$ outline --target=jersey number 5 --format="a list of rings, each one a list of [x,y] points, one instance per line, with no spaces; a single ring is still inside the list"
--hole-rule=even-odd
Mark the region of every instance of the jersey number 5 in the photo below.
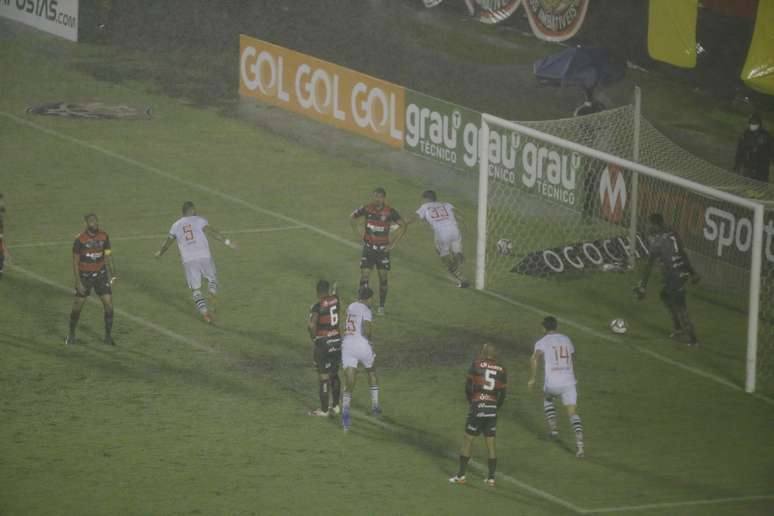
[[[496,385],[495,381],[496,371],[490,369],[486,369],[484,375],[485,383],[483,387],[484,390],[490,390],[488,391],[494,390]]]

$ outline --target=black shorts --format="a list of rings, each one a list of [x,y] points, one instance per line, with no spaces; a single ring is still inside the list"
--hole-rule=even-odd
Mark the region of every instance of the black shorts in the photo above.
[[[387,251],[379,251],[364,245],[360,261],[360,269],[373,269],[375,266],[377,270],[384,270],[389,271],[391,267],[389,252]]]
[[[100,271],[99,273],[93,274],[80,274],[80,279],[84,289],[84,294],[79,294],[76,290],[75,297],[88,297],[93,289],[97,296],[103,296],[112,294],[109,277],[106,271]]]
[[[660,297],[664,303],[676,306],[685,306],[686,302],[686,288],[689,278],[688,274],[683,275],[677,274],[666,274],[664,277],[664,284],[660,293]]]
[[[488,413],[482,416],[477,407],[478,403],[471,404],[471,407],[466,422],[465,429],[465,433],[472,436],[477,436],[482,433],[486,437],[495,437],[496,431],[497,413]]]
[[[313,357],[315,367],[320,374],[337,374],[341,364],[341,339],[317,339],[314,344]]]

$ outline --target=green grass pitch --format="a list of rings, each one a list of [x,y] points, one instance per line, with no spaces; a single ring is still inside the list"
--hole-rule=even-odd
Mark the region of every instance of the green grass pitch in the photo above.
[[[444,278],[427,229],[413,227],[395,253],[387,316],[376,320],[374,330],[385,417],[378,421],[364,415],[367,395],[363,374],[354,399],[359,412],[347,436],[336,423],[304,415],[316,402],[316,383],[304,321],[318,277],[337,279],[346,302],[357,285],[359,251],[348,225],[347,215],[379,184],[387,189],[389,202],[405,215],[416,209],[422,184],[335,154],[318,152],[244,122],[150,93],[147,88],[94,81],[40,50],[47,37],[28,34],[5,38],[0,49],[0,188],[8,202],[7,236],[14,260],[0,284],[0,514],[547,514],[770,514],[774,498],[774,407],[770,399],[742,393],[743,345],[731,331],[740,317],[697,299],[693,307],[706,320],[707,349],[686,351],[662,338],[666,318],[654,298],[638,309],[630,300],[623,280],[580,279],[560,284],[528,283],[514,305],[487,294],[456,289]],[[445,479],[455,471],[466,408],[462,389],[465,370],[483,341],[495,342],[509,371],[509,395],[498,422],[499,483],[496,489],[484,488],[480,471],[471,470],[469,486],[450,486]],[[540,330],[541,311],[556,312],[578,348],[579,408],[586,432],[587,459],[576,460],[568,420],[561,414],[559,443],[546,440],[540,397],[527,393],[528,357]],[[77,348],[63,347],[71,299],[70,244],[86,211],[95,211],[111,236],[120,277],[114,289],[116,348],[102,345],[101,307],[89,302],[84,309]],[[196,201],[202,215],[242,244],[238,253],[213,243],[222,289],[217,326],[209,327],[198,320],[174,249],[158,262],[152,256],[187,198]],[[148,121],[78,121],[25,115],[25,106],[55,100],[85,98],[153,105],[155,117]],[[605,326],[613,307],[637,326],[626,339],[609,336]],[[484,463],[483,443],[476,442],[474,459]],[[71,51],[98,54],[101,50],[85,45]],[[474,207],[461,202],[461,209],[473,220]],[[469,255],[473,247],[473,227],[467,230]]]

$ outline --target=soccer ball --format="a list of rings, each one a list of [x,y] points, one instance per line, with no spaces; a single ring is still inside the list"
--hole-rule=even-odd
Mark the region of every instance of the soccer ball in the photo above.
[[[628,330],[628,326],[625,320],[619,318],[611,321],[609,326],[612,332],[618,334],[625,334]]]
[[[500,239],[497,243],[497,250],[500,255],[505,256],[510,255],[513,249],[513,244],[511,240],[505,239]]]

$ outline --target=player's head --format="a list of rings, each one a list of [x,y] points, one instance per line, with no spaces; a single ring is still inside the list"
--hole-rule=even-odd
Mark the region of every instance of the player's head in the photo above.
[[[489,343],[484,343],[480,351],[480,357],[485,359],[494,360],[496,359],[497,350],[493,344]]]
[[[761,117],[756,113],[755,113],[750,117],[749,122],[749,129],[752,131],[757,131],[761,126]]]
[[[427,190],[422,193],[422,197],[423,199],[428,201],[433,202],[437,201],[437,196],[435,191],[431,190]]]
[[[328,281],[323,279],[320,279],[317,283],[316,287],[317,293],[320,296],[324,296],[328,294],[330,290],[330,285]]]
[[[96,214],[92,213],[89,213],[83,216],[86,227],[89,232],[96,233],[99,228],[98,218]]]
[[[370,287],[364,286],[358,290],[358,300],[366,304],[369,303],[373,296],[373,291]]]
[[[195,214],[195,206],[193,202],[191,201],[185,201],[182,206],[182,214],[185,216],[189,216]]]
[[[373,198],[375,203],[379,206],[383,206],[386,196],[386,190],[382,187],[377,187],[373,192]]]
[[[546,332],[556,331],[558,324],[557,319],[553,316],[547,316],[542,320],[542,325]]]
[[[651,227],[657,229],[661,229],[665,227],[665,222],[662,213],[653,213],[648,216],[648,222]]]

